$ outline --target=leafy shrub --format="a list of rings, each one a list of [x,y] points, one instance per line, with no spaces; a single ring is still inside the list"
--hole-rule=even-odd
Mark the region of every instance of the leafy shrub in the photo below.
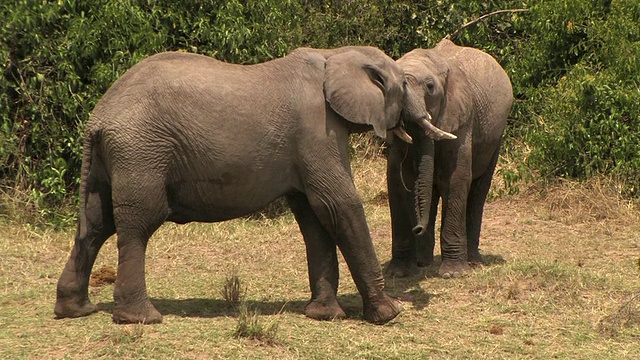
[[[229,62],[253,63],[284,55],[299,36],[295,27],[299,3],[291,1],[251,2],[186,1],[80,1],[36,2],[28,0],[17,0],[0,4],[0,63],[4,64],[0,84],[0,174],[4,186],[25,189],[29,196],[29,203],[33,203],[45,220],[64,226],[72,221],[75,212],[60,213],[59,208],[74,198],[79,182],[82,128],[98,99],[119,76],[136,63],[151,54],[166,50],[183,50],[205,53]]]
[[[530,159],[530,166],[540,171],[543,176],[557,176],[582,179],[598,174],[608,174],[621,181],[625,195],[638,195],[640,159],[640,44],[640,30],[637,25],[640,20],[640,3],[630,0],[614,2],[607,1],[583,2],[545,1],[538,11],[546,11],[547,6],[565,10],[556,12],[552,22],[541,17],[533,24],[545,41],[538,42],[554,52],[539,52],[544,58],[531,56],[528,63],[531,70],[527,86],[532,101],[527,104],[530,119],[534,120],[524,136],[533,149]],[[532,73],[540,73],[546,67],[550,75],[542,80]],[[546,32],[540,30],[550,28],[558,30]],[[562,9],[563,5],[576,8]]]
[[[6,98],[1,104],[2,126],[0,140],[3,162],[0,172],[3,176],[14,180],[13,185],[28,189],[31,199],[47,218],[55,214],[53,210],[73,194],[79,182],[78,170],[80,165],[82,127],[98,98],[118,76],[161,44],[163,38],[149,26],[140,10],[121,2],[98,1],[92,2],[63,1],[56,3],[24,0],[2,4],[3,23],[0,32],[0,43],[5,45],[1,61],[6,65],[1,82]],[[57,218],[63,220],[70,220],[68,216]]]
[[[432,47],[443,37],[456,31],[461,25],[498,9],[529,8],[530,12],[494,15],[457,33],[454,39],[459,44],[477,47],[495,56],[511,76],[516,98],[507,130],[507,146],[511,155],[521,143],[532,152],[504,174],[509,185],[534,174],[582,178],[601,173],[615,177],[624,183],[625,194],[638,196],[640,155],[638,148],[640,92],[640,3],[634,0],[520,0],[441,0],[435,3],[413,0],[334,1],[298,0],[241,1],[187,0],[179,2],[164,0],[85,1],[69,0],[48,1],[16,0],[0,2],[0,181],[3,189],[14,188],[29,195],[26,202],[38,209],[44,220],[63,225],[72,221],[76,210],[62,211],[61,206],[75,203],[79,177],[82,128],[99,98],[125,70],[148,55],[167,50],[198,52],[229,62],[248,64],[279,57],[298,46],[333,47],[344,45],[374,45],[396,58],[415,47]]]

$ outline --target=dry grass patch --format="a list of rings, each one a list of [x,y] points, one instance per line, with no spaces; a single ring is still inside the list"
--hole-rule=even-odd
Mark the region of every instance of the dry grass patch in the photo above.
[[[304,242],[291,213],[276,217],[241,219],[214,224],[163,225],[150,241],[147,250],[147,287],[153,303],[164,316],[162,325],[115,325],[111,321],[113,284],[90,288],[90,296],[101,311],[81,319],[53,320],[56,282],[73,245],[73,232],[39,231],[23,225],[3,225],[0,231],[0,357],[15,359],[65,358],[71,359],[138,358],[203,359],[249,358],[254,359],[445,359],[456,358],[519,359],[607,359],[640,358],[640,325],[637,321],[640,233],[637,209],[610,194],[609,190],[563,182],[545,190],[527,188],[518,196],[497,198],[487,204],[480,248],[489,264],[459,279],[446,280],[435,277],[439,260],[417,277],[385,280],[388,292],[402,300],[406,311],[388,325],[375,326],[362,321],[361,301],[347,267],[341,258],[339,300],[348,314],[347,320],[319,322],[304,317],[304,307],[310,297]],[[386,191],[384,159],[371,157],[354,163],[353,175],[362,197],[379,260],[385,266],[391,255],[391,233]],[[117,250],[114,238],[107,241],[93,269],[117,268]],[[242,294],[239,307],[231,306],[233,294]],[[235,335],[243,327],[244,336]],[[245,303],[246,313],[239,313]]]
[[[611,314],[606,316],[598,322],[597,330],[601,333],[612,337],[617,335],[622,331],[626,329],[640,326],[640,292],[634,295],[631,299],[618,308],[618,310]]]
[[[556,220],[568,225],[573,225],[579,223],[607,221],[616,225],[630,225],[636,223],[640,220],[639,202],[624,199],[620,196],[621,186],[610,179],[602,177],[594,177],[584,182],[580,182],[572,180],[559,180],[554,183],[544,185],[540,183],[535,183],[528,186],[518,198],[519,202],[525,201],[534,203],[539,206],[534,206],[539,217],[550,220]]]

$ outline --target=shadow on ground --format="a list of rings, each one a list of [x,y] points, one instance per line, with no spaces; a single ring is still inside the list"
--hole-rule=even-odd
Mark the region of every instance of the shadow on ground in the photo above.
[[[151,301],[159,312],[163,315],[172,315],[180,317],[212,318],[219,317],[236,317],[238,314],[238,309],[224,299],[206,298],[174,299],[156,298],[151,298]],[[304,309],[309,300],[299,300],[287,301],[269,301],[247,300],[246,305],[250,311],[256,311],[262,315],[276,315],[282,313],[290,313],[304,315]],[[362,302],[359,293],[338,295],[338,300],[346,314],[348,319],[362,319]],[[114,303],[112,302],[98,303],[98,311],[109,313],[113,313]]]
[[[438,295],[428,293],[423,287],[425,279],[439,278],[438,271],[439,267],[442,261],[441,255],[434,256],[434,262],[428,266],[424,267],[416,267],[413,275],[401,278],[385,276],[386,289],[388,293],[404,302],[410,302],[416,310],[421,310],[427,307],[433,297]],[[501,255],[489,254],[483,254],[483,266],[485,267],[503,264],[506,262]],[[389,261],[382,264],[382,268],[386,270],[389,264]]]
[[[224,299],[208,298],[174,299],[156,298],[150,300],[161,314],[182,317],[212,318],[217,317],[237,317],[238,309]],[[402,278],[394,278],[386,277],[385,281],[387,294],[406,302],[411,303],[416,310],[421,310],[427,307],[435,294],[428,293],[423,287],[425,280],[438,277],[438,268],[441,262],[441,255],[434,258],[434,263],[426,267],[417,268],[415,275]],[[290,313],[304,315],[304,309],[308,301],[298,299],[287,301],[271,301],[247,300],[246,303],[250,311],[255,311],[263,315],[274,315],[282,313]],[[350,294],[338,294],[338,300],[347,315],[347,319],[362,319],[362,301],[360,295],[356,293]],[[484,266],[490,266],[502,264],[506,262],[501,255],[484,254]],[[98,310],[103,312],[112,313],[114,306],[113,302],[98,303]],[[387,268],[389,262],[382,264],[383,269]]]

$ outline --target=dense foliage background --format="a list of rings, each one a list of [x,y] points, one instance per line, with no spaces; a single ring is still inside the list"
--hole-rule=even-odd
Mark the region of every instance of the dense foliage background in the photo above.
[[[557,0],[503,1],[447,0],[427,1],[297,0],[241,1],[189,0],[179,1],[159,0],[10,0],[0,3],[0,185],[3,192],[20,197],[46,219],[60,225],[74,218],[59,211],[74,200],[79,180],[82,129],[94,105],[111,84],[131,66],[147,56],[167,49],[203,53],[224,61],[247,64],[279,57],[300,46],[331,47],[346,45],[375,45],[395,58],[416,47],[430,47],[471,20],[500,9],[526,8],[531,11],[493,15],[457,33],[453,40],[459,44],[477,47],[494,55],[507,70],[513,82],[516,99],[507,134],[505,156],[511,163],[500,170],[508,191],[516,190],[515,182],[534,176],[544,178],[562,177],[584,179],[598,174],[615,178],[625,196],[640,196],[640,3],[636,0]]]

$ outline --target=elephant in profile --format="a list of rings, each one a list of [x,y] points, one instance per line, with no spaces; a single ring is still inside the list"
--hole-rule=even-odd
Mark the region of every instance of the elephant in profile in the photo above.
[[[362,299],[364,319],[377,325],[388,322],[401,312],[400,303],[385,293],[382,271],[373,246],[361,201],[352,179],[349,155],[349,133],[372,129],[383,138],[390,129],[407,140],[400,119],[406,85],[401,67],[380,50],[370,47],[345,47],[331,50],[297,49],[285,57],[254,65],[238,65],[221,62],[206,56],[176,52],[159,53],[138,63],[115,82],[97,104],[86,126],[81,174],[79,219],[74,246],[58,282],[55,315],[59,318],[85,316],[97,310],[88,297],[88,282],[92,267],[100,248],[111,235],[117,234],[118,264],[114,292],[113,320],[117,323],[159,323],[163,319],[148,297],[145,279],[145,252],[150,237],[166,220],[181,224],[194,221],[215,222],[241,217],[259,210],[277,198],[285,196],[299,225],[306,246],[311,298],[305,309],[305,315],[317,319],[341,318],[346,315],[337,300],[338,276],[337,247],[342,252]]]
[[[477,49],[458,46],[445,38],[432,49],[415,49],[396,61],[402,67],[408,82],[403,118],[407,125],[407,131],[414,141],[412,145],[395,140],[389,146],[387,172],[389,199],[392,222],[392,258],[387,268],[387,274],[400,277],[413,273],[418,267],[432,263],[435,241],[435,221],[439,200],[442,199],[441,231],[440,236],[442,263],[439,269],[439,275],[446,278],[459,275],[470,268],[470,263],[480,263],[482,259],[478,249],[483,209],[499,155],[502,136],[513,99],[511,83],[506,73],[493,57]],[[454,134],[456,138],[445,136],[428,136],[415,124],[420,121],[433,123],[439,130]]]

